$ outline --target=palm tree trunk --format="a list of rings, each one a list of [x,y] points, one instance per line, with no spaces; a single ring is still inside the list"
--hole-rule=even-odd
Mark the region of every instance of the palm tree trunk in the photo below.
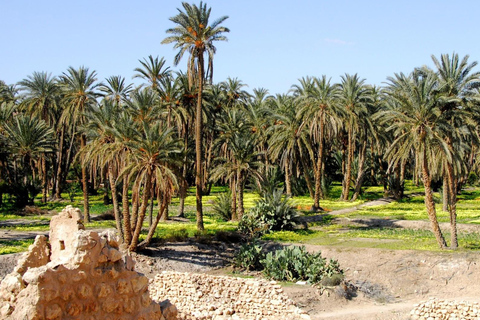
[[[136,251],[139,238],[143,224],[150,197],[152,184],[151,171],[152,170],[148,170],[147,174],[145,176],[145,183],[143,191],[142,203],[139,212],[137,219],[136,226],[132,237],[132,241],[129,248],[130,251]]]
[[[315,175],[314,179],[315,181],[314,204],[312,210],[317,211],[320,207],[320,203],[319,205],[320,198],[323,198],[323,192],[321,186],[322,180],[321,182],[322,176],[323,163],[324,145],[324,121],[323,112],[320,121],[320,135],[318,145],[319,143],[318,149],[317,162],[315,170]]]
[[[139,204],[140,182],[134,182],[134,184],[132,190],[132,199],[131,222],[130,220],[131,224],[132,235],[133,235],[133,231],[136,229],[136,225],[138,213],[139,205]]]
[[[237,197],[236,182],[237,180],[235,176],[233,176],[230,181],[231,195],[231,208],[232,220],[237,221],[235,220],[240,220],[238,219],[237,210]]]
[[[443,173],[442,192],[442,211],[447,212],[448,212],[449,202],[449,187],[448,174],[446,169],[445,168]]]
[[[202,116],[202,106],[203,84],[203,73],[204,65],[203,52],[199,52],[197,57],[198,59],[198,93],[196,111],[195,139],[196,161],[196,209],[197,231],[204,231],[202,199],[203,173],[202,158],[202,123],[203,125]]]
[[[350,127],[348,133],[348,140],[347,159],[345,171],[344,181],[345,181],[344,185],[344,189],[342,193],[344,201],[348,200],[349,193],[350,189],[351,171],[351,169],[353,161],[354,149],[353,129],[354,128]]]
[[[436,214],[435,204],[433,199],[433,195],[431,187],[431,179],[428,166],[427,157],[425,149],[423,153],[422,166],[422,171],[423,181],[425,192],[425,203],[428,216],[431,223],[432,230],[436,238],[438,244],[442,249],[447,247],[446,242],[439,226]]]
[[[287,196],[292,196],[291,179],[290,165],[289,164],[288,157],[285,157],[285,178],[286,192]]]
[[[179,189],[180,202],[179,207],[178,217],[184,217],[185,199],[187,195],[188,184],[187,181],[187,164],[188,158],[187,154],[188,148],[188,122],[185,127],[184,148],[185,155],[184,156],[182,168],[182,175],[180,184]]]
[[[122,202],[122,208],[124,235],[124,242],[125,242],[127,246],[131,244],[132,235],[132,231],[130,218],[129,205],[128,191],[129,189],[128,177],[126,174],[123,179]]]
[[[239,190],[238,195],[238,214],[237,219],[240,220],[241,220],[244,214],[244,196],[243,198],[244,188],[243,175],[241,171],[239,171],[238,174],[238,179],[237,177]]]
[[[88,177],[86,165],[82,165],[82,180],[83,194],[84,214],[84,222],[89,224],[90,220],[89,206],[88,189]],[[86,136],[82,134],[81,137],[81,148],[83,149],[86,145]]]
[[[114,177],[113,170],[113,165],[110,160],[110,162],[108,166],[108,174],[111,192],[113,205],[114,214],[116,223],[116,227],[120,235],[121,239],[125,239],[124,238],[122,227],[122,224],[119,210],[119,206],[117,194],[116,182],[116,178]]]
[[[65,130],[65,125],[62,125],[62,130],[61,128],[60,135],[59,148],[57,158],[57,169],[56,173],[55,190],[54,199],[57,200],[61,199],[61,187],[62,173],[63,151],[64,140]]]
[[[163,217],[164,216],[170,202],[170,198],[168,198],[164,195],[162,198],[161,205],[159,202],[159,211],[156,217],[154,222],[150,227],[147,235],[145,240],[141,242],[138,246],[138,248],[145,248],[151,241],[154,235],[159,222],[162,216]]]
[[[448,163],[447,165],[448,181],[448,189],[450,197],[449,198],[449,213],[450,217],[451,237],[451,243],[450,248],[454,249],[458,249],[457,228],[456,222],[457,218],[456,209],[457,196],[456,181],[452,164]]]
[[[363,181],[366,171],[365,169],[364,171],[365,163],[365,159],[367,146],[365,140],[365,143],[361,145],[360,151],[358,157],[358,169],[356,181],[355,186],[355,190],[353,195],[351,199],[351,201],[353,201],[357,200],[357,199],[360,194]]]
[[[42,174],[42,203],[46,203],[47,202],[48,186],[47,167],[46,160],[46,156],[44,153],[41,158]]]

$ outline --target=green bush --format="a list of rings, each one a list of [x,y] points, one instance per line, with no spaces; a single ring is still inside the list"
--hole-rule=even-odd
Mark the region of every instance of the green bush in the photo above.
[[[212,210],[215,215],[224,221],[228,221],[231,220],[232,216],[231,206],[232,200],[232,196],[230,192],[226,193],[223,193],[219,194],[215,200],[212,206]]]
[[[277,190],[270,194],[265,194],[263,198],[257,201],[256,205],[243,216],[239,224],[239,231],[245,234],[253,237],[262,235],[264,233],[271,231],[292,230],[296,225],[296,221],[298,217],[298,213],[293,206],[291,206],[289,197],[284,197],[281,190]]]
[[[264,267],[263,271],[265,276],[272,279],[282,281],[296,281],[303,280],[312,283],[318,283],[325,278],[337,278],[343,275],[343,271],[341,270],[337,261],[331,260],[327,263],[326,259],[322,258],[320,252],[313,254],[308,253],[304,247],[292,246],[268,253],[262,263]]]
[[[262,270],[263,268],[261,262],[265,257],[264,253],[261,246],[255,241],[249,242],[242,245],[240,249],[236,255],[234,259],[234,266],[238,268],[249,270]]]

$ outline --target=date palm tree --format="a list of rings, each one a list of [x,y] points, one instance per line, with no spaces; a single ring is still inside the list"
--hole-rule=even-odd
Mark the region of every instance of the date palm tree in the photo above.
[[[77,69],[70,67],[60,77],[60,82],[63,92],[63,101],[65,108],[62,115],[61,120],[73,126],[72,135],[73,140],[77,132],[77,128],[81,125],[85,123],[85,114],[88,109],[97,103],[96,98],[100,96],[96,90],[101,84],[97,82],[95,71],[90,72],[88,68],[82,66]],[[84,211],[84,218],[85,222],[90,222],[90,218],[88,192],[88,178],[86,166],[82,166],[82,180]],[[87,142],[85,134],[80,134],[81,148],[85,147]]]
[[[132,137],[134,139],[124,142],[127,147],[132,151],[129,163],[122,171],[119,178],[126,175],[133,180],[134,185],[143,185],[143,193],[141,196],[141,205],[136,220],[131,242],[127,243],[129,250],[133,251],[137,250],[138,246],[140,233],[142,229],[149,201],[153,194],[152,189],[155,184],[160,187],[163,197],[162,201],[167,201],[163,205],[164,209],[170,200],[174,189],[177,185],[177,180],[172,167],[179,164],[178,157],[181,151],[180,140],[173,138],[173,129],[167,129],[164,124],[157,122],[153,124],[147,121],[141,124]],[[154,224],[151,225],[147,237],[147,244],[151,239],[162,214],[160,211]],[[140,193],[141,188],[135,188],[135,193]],[[136,195],[140,198],[140,194]]]
[[[216,49],[213,42],[228,40],[222,33],[229,32],[228,28],[220,26],[229,16],[223,16],[209,24],[211,8],[207,8],[207,5],[202,2],[197,6],[182,2],[183,10],[178,9],[178,14],[170,19],[177,26],[166,31],[170,36],[163,40],[161,44],[175,43],[174,48],[179,50],[174,59],[174,63],[176,66],[187,51],[190,55],[188,65],[188,73],[189,79],[193,79],[196,75],[196,84],[198,92],[195,120],[196,180],[196,202],[197,228],[200,232],[204,230],[203,220],[202,197],[203,176],[202,155],[202,103],[203,87],[205,76],[204,68],[205,54],[206,52],[211,62]]]
[[[145,80],[149,83],[149,87],[154,90],[157,90],[159,85],[159,81],[170,74],[169,67],[164,68],[166,60],[163,57],[159,59],[159,57],[153,58],[150,54],[147,59],[146,57],[143,61],[139,60],[142,67],[136,68],[133,70],[137,73],[132,78],[141,78]]]
[[[122,147],[116,140],[117,133],[116,128],[119,124],[120,118],[122,113],[121,108],[117,103],[115,99],[111,100],[104,99],[99,107],[93,106],[86,114],[87,121],[83,126],[84,132],[90,142],[80,152],[80,156],[82,160],[82,166],[86,166],[102,168],[106,167],[111,193],[116,224],[117,229],[122,238],[124,239],[120,211],[117,194],[117,186],[116,182],[122,162]]]
[[[106,79],[106,84],[101,84],[98,89],[103,93],[101,94],[105,99],[114,101],[115,105],[120,105],[125,104],[131,91],[133,90],[133,84],[127,84],[125,78],[121,76],[112,76]]]
[[[376,114],[375,118],[389,124],[387,131],[393,134],[394,140],[386,152],[386,157],[392,159],[393,166],[400,162],[408,159],[411,155],[411,150],[414,150],[419,159],[425,192],[425,204],[427,213],[438,244],[442,248],[446,248],[446,243],[438,223],[431,184],[433,171],[438,160],[440,154],[451,160],[451,151],[442,133],[452,129],[442,116],[441,111],[433,96],[437,86],[436,77],[430,73],[422,75],[417,71],[408,76],[397,74],[389,79],[388,95],[391,100],[388,104],[388,108]]]
[[[356,73],[354,76],[347,74],[341,77],[340,90],[338,102],[343,109],[344,117],[344,124],[346,131],[346,153],[344,178],[342,185],[342,200],[348,200],[352,175],[352,167],[354,159],[355,145],[355,136],[358,130],[360,119],[365,116],[367,109],[367,103],[371,97],[368,94],[368,89],[365,83],[365,79],[361,79]]]
[[[300,118],[296,116],[297,113],[295,108],[294,97],[285,95],[278,95],[274,100],[276,108],[272,117],[274,124],[267,129],[270,136],[269,141],[268,155],[272,161],[280,160],[280,165],[284,172],[285,176],[285,191],[288,196],[292,196],[292,179],[294,166],[302,167],[305,174],[305,178],[308,179],[308,175],[305,170],[309,167],[305,163],[305,159],[313,159],[313,152],[307,131]]]
[[[307,125],[313,138],[317,145],[316,161],[312,159],[314,174],[315,187],[314,192],[314,203],[312,209],[317,211],[320,207],[319,200],[324,196],[321,187],[324,174],[324,166],[325,148],[326,140],[332,137],[338,130],[341,121],[340,110],[336,101],[338,94],[338,86],[330,83],[330,80],[324,75],[320,78],[307,78],[301,79],[299,85],[294,86],[300,106],[297,116],[304,121],[305,125]]]
[[[24,205],[29,203],[33,204],[33,197],[37,194],[32,194],[28,197],[29,189],[34,189],[34,184],[36,179],[35,168],[37,163],[48,153],[52,153],[55,149],[55,142],[54,131],[51,127],[47,125],[45,121],[38,118],[21,114],[14,117],[12,121],[4,123],[5,136],[6,140],[6,147],[8,151],[16,159],[12,160],[18,163],[14,164],[16,171],[13,183],[24,187],[18,190],[25,190],[24,194],[17,193],[17,199],[24,199],[21,204]]]
[[[59,116],[58,116],[60,96],[60,90],[56,78],[45,72],[34,72],[33,75],[29,76],[18,83],[19,89],[23,93],[21,96],[21,103],[20,105],[29,115],[36,116],[43,120],[50,126],[56,129]],[[48,178],[47,173],[48,168],[47,161],[44,154],[41,159],[42,181],[42,203],[47,201]]]
[[[461,160],[468,158],[463,151],[471,145],[473,134],[478,124],[474,121],[469,109],[469,101],[475,99],[476,91],[480,86],[480,72],[473,72],[473,68],[477,65],[477,62],[468,63],[469,56],[467,55],[461,61],[457,53],[451,55],[446,54],[442,54],[439,59],[432,55],[432,59],[436,68],[436,74],[438,78],[438,85],[436,97],[443,116],[451,125],[453,130],[444,132],[445,138],[454,155],[451,162],[445,160],[444,180],[447,186],[443,192],[447,194],[447,200],[450,217],[451,231],[451,248],[458,248],[456,220],[457,187],[463,161]]]

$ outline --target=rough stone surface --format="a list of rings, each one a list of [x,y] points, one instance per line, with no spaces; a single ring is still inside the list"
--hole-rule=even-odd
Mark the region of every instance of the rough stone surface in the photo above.
[[[308,319],[311,318],[300,309],[283,293],[283,289],[276,282],[256,279],[248,279],[200,274],[172,272],[162,272],[161,274],[157,274],[150,284],[150,290],[154,301],[167,298],[178,308],[178,319],[192,320],[223,319]]]
[[[473,303],[465,301],[451,301],[432,298],[431,299],[416,305],[410,314],[411,319],[420,320],[434,319],[435,320],[452,319],[473,320],[480,319],[480,307],[478,303]]]
[[[11,274],[7,275],[0,284],[0,319],[25,320],[49,320],[92,319],[101,320],[106,319],[170,320],[177,319],[177,310],[168,300],[160,304],[151,300],[148,288],[148,278],[134,271],[134,263],[130,256],[121,252],[115,235],[111,232],[98,233],[86,231],[81,223],[80,211],[68,205],[58,216],[52,218],[49,244],[44,236],[38,236],[33,244],[20,260],[19,264]]]

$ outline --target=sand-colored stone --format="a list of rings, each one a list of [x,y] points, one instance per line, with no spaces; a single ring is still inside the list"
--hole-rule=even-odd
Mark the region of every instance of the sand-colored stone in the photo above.
[[[13,272],[5,277],[0,284],[0,319],[23,320],[85,320],[94,319],[98,320],[115,319],[147,319],[170,320],[177,319],[176,307],[166,300],[161,304],[153,301],[150,297],[147,278],[134,271],[134,262],[128,254],[120,251],[119,244],[114,233],[110,232],[97,233],[84,230],[79,209],[68,206],[59,215],[52,218],[49,241],[43,236],[38,236],[34,243],[24,255]]]

